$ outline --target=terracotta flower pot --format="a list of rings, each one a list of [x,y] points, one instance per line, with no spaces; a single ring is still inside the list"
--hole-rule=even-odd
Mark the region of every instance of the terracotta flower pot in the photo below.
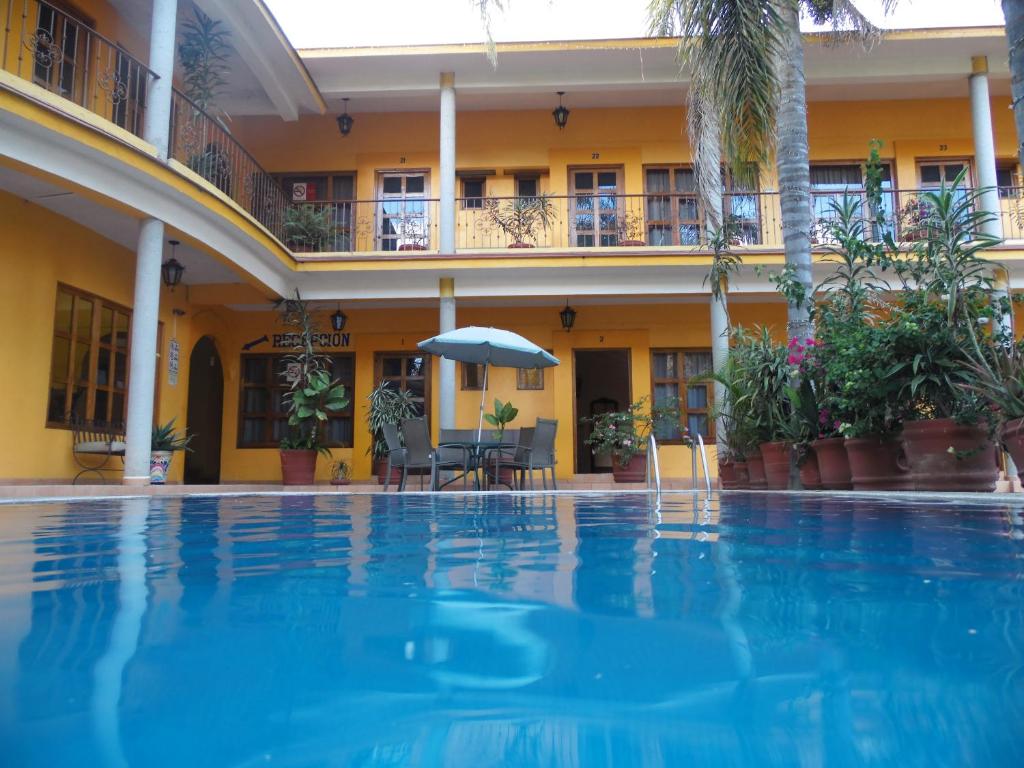
[[[426,246],[419,244],[411,243],[407,243],[399,246],[398,251],[423,251],[427,250]]]
[[[750,490],[762,490],[766,488],[766,478],[763,458],[759,452],[747,456],[747,463],[749,483]]]
[[[852,490],[850,465],[843,437],[837,437],[817,440],[812,442],[811,446],[817,461],[822,487],[827,490]]]
[[[280,450],[280,455],[282,474],[282,481],[284,485],[314,485],[317,454],[316,450]]]
[[[991,492],[995,490],[998,472],[994,442],[990,439],[986,425],[965,425],[956,423],[953,419],[930,419],[905,422],[902,435],[909,466],[916,490],[946,491]]]
[[[823,486],[818,460],[815,452],[812,448],[804,457],[799,466],[799,473],[801,484],[804,490],[808,490],[812,491],[821,490]]]
[[[767,490],[786,490],[789,486],[791,444],[783,442],[761,443],[760,450],[763,461]]]
[[[636,240],[628,239],[619,241],[618,244],[621,247],[642,247],[646,245],[645,241],[641,240]]]
[[[374,473],[377,478],[378,485],[384,485],[387,468],[387,459],[376,459],[374,462]],[[401,468],[393,467],[391,471],[390,484],[397,485],[401,480]]]
[[[1024,417],[1007,422],[1004,426],[1001,435],[1002,442],[1018,469],[1018,476],[1024,480]]]
[[[845,444],[849,462],[853,489],[859,491],[894,490],[913,490],[914,486],[901,442],[895,439],[884,439],[879,437],[847,438]]]
[[[625,467],[621,465],[618,459],[613,459],[612,466],[612,471],[615,483],[641,483],[646,481],[647,465],[647,458],[646,454],[637,454],[631,458]]]
[[[509,248],[521,249],[524,248],[532,248],[536,247],[533,244],[524,242],[516,242],[509,244]]]
[[[723,490],[734,490],[745,489],[749,487],[749,478],[747,465],[745,461],[730,460],[719,460],[719,479]]]

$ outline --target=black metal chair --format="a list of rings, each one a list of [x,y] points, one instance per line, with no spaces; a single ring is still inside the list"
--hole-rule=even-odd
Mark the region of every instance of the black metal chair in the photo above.
[[[400,492],[404,490],[409,470],[429,470],[430,479],[430,490],[438,490],[438,472],[448,470],[461,470],[464,489],[468,488],[468,476],[472,468],[472,459],[471,452],[466,446],[458,445],[442,444],[435,449],[430,441],[429,429],[426,419],[422,418],[402,420],[402,434],[405,446],[404,462],[402,468],[402,478],[399,488]],[[456,482],[458,476],[444,485]],[[422,474],[419,489],[423,489]]]
[[[387,449],[387,466],[384,487],[384,492],[388,491],[393,468],[400,468],[404,467],[406,453],[396,424],[383,424],[381,429]]]
[[[547,481],[545,471],[550,469],[553,489],[557,491],[557,481],[555,475],[555,466],[557,462],[555,456],[555,440],[557,432],[557,420],[538,418],[534,428],[530,445],[526,447],[517,446],[516,453],[508,462],[502,461],[502,466],[509,466],[519,473],[519,484],[521,489],[524,484],[524,474],[529,473],[530,490],[534,490],[534,471],[539,469],[542,474],[543,489],[547,491]]]
[[[525,427],[518,430],[518,437],[514,448],[499,448],[489,450],[483,462],[485,479],[488,485],[508,485],[501,477],[503,468],[510,468],[513,472],[513,485],[518,477],[518,486],[522,488],[524,476],[524,467],[528,464],[529,452],[532,445],[535,427]]]

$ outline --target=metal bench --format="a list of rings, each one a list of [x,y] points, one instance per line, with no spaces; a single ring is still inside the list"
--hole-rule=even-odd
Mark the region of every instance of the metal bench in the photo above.
[[[84,474],[93,473],[99,476],[102,482],[106,482],[103,471],[116,471],[116,467],[107,467],[112,457],[120,457],[123,461],[126,446],[123,425],[82,419],[75,414],[69,414],[68,420],[73,436],[73,454],[76,464],[82,469],[74,476],[73,485]]]

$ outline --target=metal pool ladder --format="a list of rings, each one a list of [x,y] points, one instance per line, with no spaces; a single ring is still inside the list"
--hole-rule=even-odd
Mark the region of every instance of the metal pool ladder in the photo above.
[[[659,456],[656,437],[652,433],[649,437],[648,450],[647,481],[648,491],[652,491],[652,486],[658,500],[660,500],[661,494],[661,482]]]
[[[712,487],[709,474],[706,450],[702,435],[698,432],[696,435],[696,445],[691,449],[693,487],[693,492],[698,492],[698,467],[697,463],[698,447],[704,476],[706,493],[710,497],[712,493]]]

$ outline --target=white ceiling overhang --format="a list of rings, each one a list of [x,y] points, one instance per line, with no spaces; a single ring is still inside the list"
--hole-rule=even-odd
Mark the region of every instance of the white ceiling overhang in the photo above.
[[[299,52],[331,109],[340,109],[342,97],[351,97],[351,109],[364,112],[393,111],[437,111],[440,72],[454,72],[460,110],[554,108],[557,90],[567,91],[566,105],[577,108],[679,105],[684,97],[688,81],[678,64],[674,39],[640,39],[549,43],[498,44],[497,67],[490,65],[483,45],[455,45],[303,50]],[[820,101],[866,99],[933,98],[965,96],[973,56],[988,56],[995,95],[1010,93],[1006,38],[1001,28],[893,32],[868,50],[858,42],[828,45],[821,35],[808,35],[805,46],[809,98]]]

